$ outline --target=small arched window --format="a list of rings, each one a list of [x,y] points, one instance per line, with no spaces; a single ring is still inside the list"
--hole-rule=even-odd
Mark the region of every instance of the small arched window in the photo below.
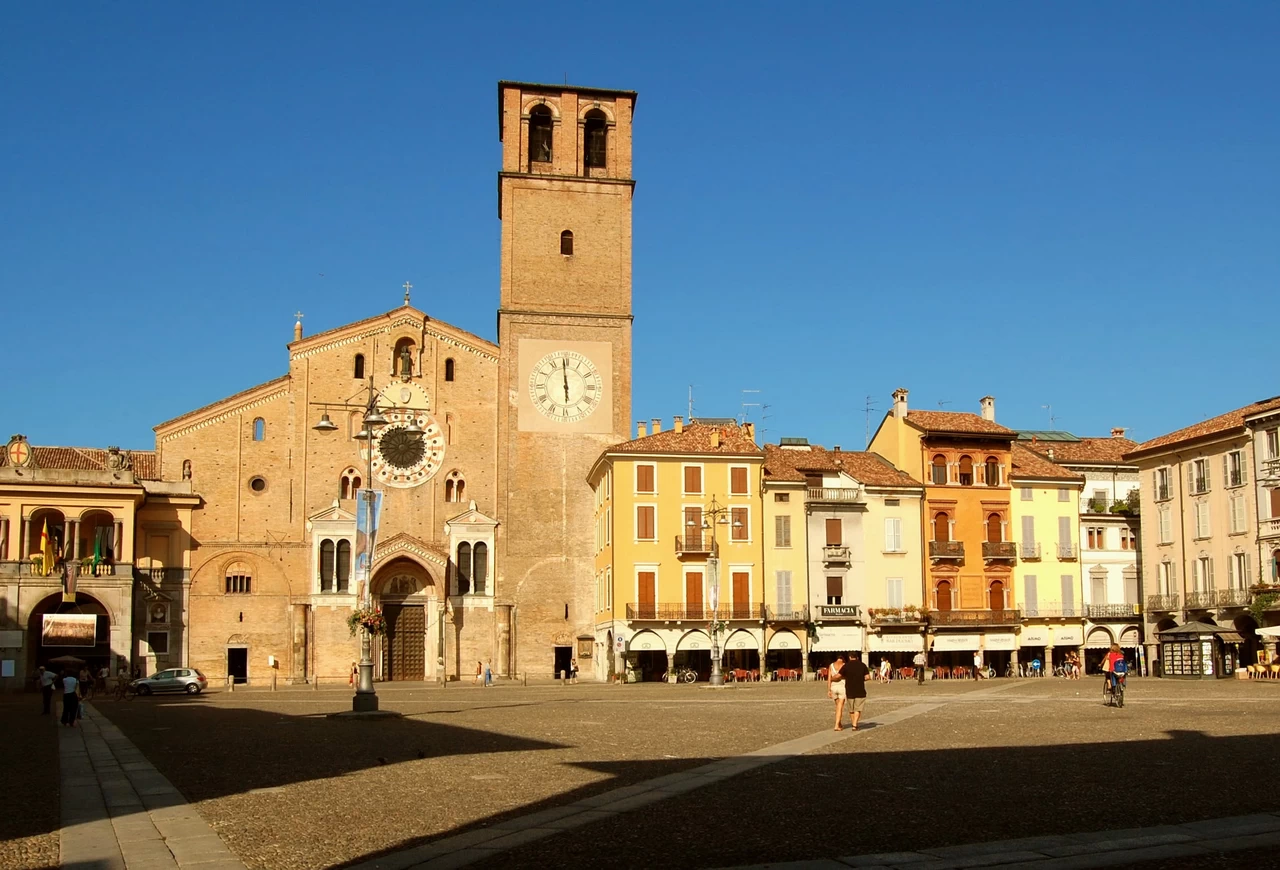
[[[961,455],[959,463],[959,484],[968,486],[973,484],[973,461],[971,457],[967,455]]]
[[[455,501],[460,502],[465,501],[465,480],[460,478],[456,480],[455,487]]]
[[[475,544],[473,550],[474,567],[473,572],[473,588],[474,594],[481,595],[486,594],[487,568],[487,545],[482,542]]]
[[[457,502],[462,501],[465,489],[465,482],[459,471],[453,471],[449,475],[445,482],[445,498],[446,502]]]
[[[447,382],[451,382],[455,380],[455,362],[453,358],[448,358],[445,360],[444,373],[444,380]]]
[[[935,485],[946,485],[948,481],[948,471],[946,457],[941,454],[933,456],[931,468],[931,482]]]
[[[446,444],[449,445],[453,444],[453,414],[446,412],[445,417],[445,424]]]
[[[529,149],[531,162],[551,163],[553,158],[553,125],[551,111],[546,105],[537,105],[530,111],[529,130]]]
[[[937,512],[933,520],[934,532],[934,536],[933,540],[936,542],[948,542],[950,539],[950,519],[948,514],[944,512]]]
[[[340,499],[353,499],[358,496],[358,492],[362,485],[362,480],[358,471],[353,468],[349,468],[342,473],[340,480]]]
[[[234,562],[226,568],[224,590],[226,594],[251,594],[252,590],[251,570],[244,562]]]
[[[990,610],[1001,610],[1005,609],[1005,587],[1002,581],[997,580],[992,582],[989,587],[989,600],[988,605]]]
[[[942,580],[937,583],[935,590],[935,605],[937,610],[942,611],[948,611],[952,610],[953,606],[952,585],[950,581]]]
[[[335,544],[333,540],[326,539],[321,542],[319,568],[321,592],[332,592],[333,588],[335,572]]]
[[[351,560],[351,543],[347,540],[340,540],[337,545],[336,584],[336,591],[340,593],[348,593],[349,587]]]
[[[584,124],[584,168],[605,168],[607,163],[607,118],[603,111],[594,108],[585,115]]]
[[[458,545],[455,569],[456,583],[455,594],[460,595],[470,594],[471,585],[472,548],[469,543],[463,542]]]
[[[998,486],[1000,483],[1000,465],[998,461],[995,457],[987,457],[985,461],[985,483],[989,486]]]
[[[260,417],[253,420],[253,441],[261,441],[265,440],[265,420]]]
[[[363,379],[365,376],[365,359],[363,354],[356,354],[354,358],[353,375],[354,379]]]
[[[560,241],[560,254],[567,256],[572,256],[574,252],[574,237],[572,231],[566,230],[561,232]]]
[[[987,541],[993,543],[1003,541],[1003,526],[1000,514],[995,512],[988,514],[987,523]]]

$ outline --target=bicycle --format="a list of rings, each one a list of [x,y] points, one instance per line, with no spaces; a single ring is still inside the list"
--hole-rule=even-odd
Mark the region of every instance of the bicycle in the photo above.
[[[1007,678],[1012,678],[1019,675],[1015,669],[1014,664],[1008,664],[1005,670],[1004,676]]]
[[[1118,675],[1113,688],[1112,681],[1108,678],[1104,679],[1103,692],[1105,706],[1114,706],[1120,708],[1124,707],[1125,675]]]
[[[690,683],[696,682],[698,678],[697,672],[691,668],[684,666],[674,668],[674,675],[677,682]],[[670,682],[671,672],[665,672],[661,679],[664,682]]]

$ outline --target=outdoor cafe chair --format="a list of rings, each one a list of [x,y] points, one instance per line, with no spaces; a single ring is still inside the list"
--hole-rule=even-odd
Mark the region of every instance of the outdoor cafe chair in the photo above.
[[[950,675],[950,671],[948,667],[944,666],[936,666],[934,669],[934,680],[944,679],[948,679]]]

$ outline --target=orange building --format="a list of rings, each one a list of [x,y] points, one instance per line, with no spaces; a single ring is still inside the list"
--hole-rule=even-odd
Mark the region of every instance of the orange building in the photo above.
[[[1014,605],[1013,569],[1018,555],[1012,539],[1010,487],[1011,448],[1018,433],[996,423],[993,397],[981,399],[981,413],[907,410],[907,389],[898,389],[893,395],[893,409],[878,428],[869,448],[925,483],[922,527],[927,540],[923,555],[924,599],[929,610],[931,662],[933,666],[973,668],[975,652],[1001,672],[1015,648],[1019,614]]]

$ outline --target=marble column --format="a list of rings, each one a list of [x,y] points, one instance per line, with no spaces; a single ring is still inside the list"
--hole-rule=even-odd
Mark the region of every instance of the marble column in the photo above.
[[[71,547],[72,559],[78,564],[81,557],[81,552],[79,532],[79,521],[71,521],[69,524],[71,528]]]
[[[29,558],[30,528],[30,517],[23,517],[21,521],[20,554],[19,558],[24,561]]]
[[[8,560],[9,518],[0,518],[0,561]]]
[[[114,524],[113,529],[112,552],[112,562],[118,564],[124,561],[122,553],[123,541],[123,521],[117,520]]]

